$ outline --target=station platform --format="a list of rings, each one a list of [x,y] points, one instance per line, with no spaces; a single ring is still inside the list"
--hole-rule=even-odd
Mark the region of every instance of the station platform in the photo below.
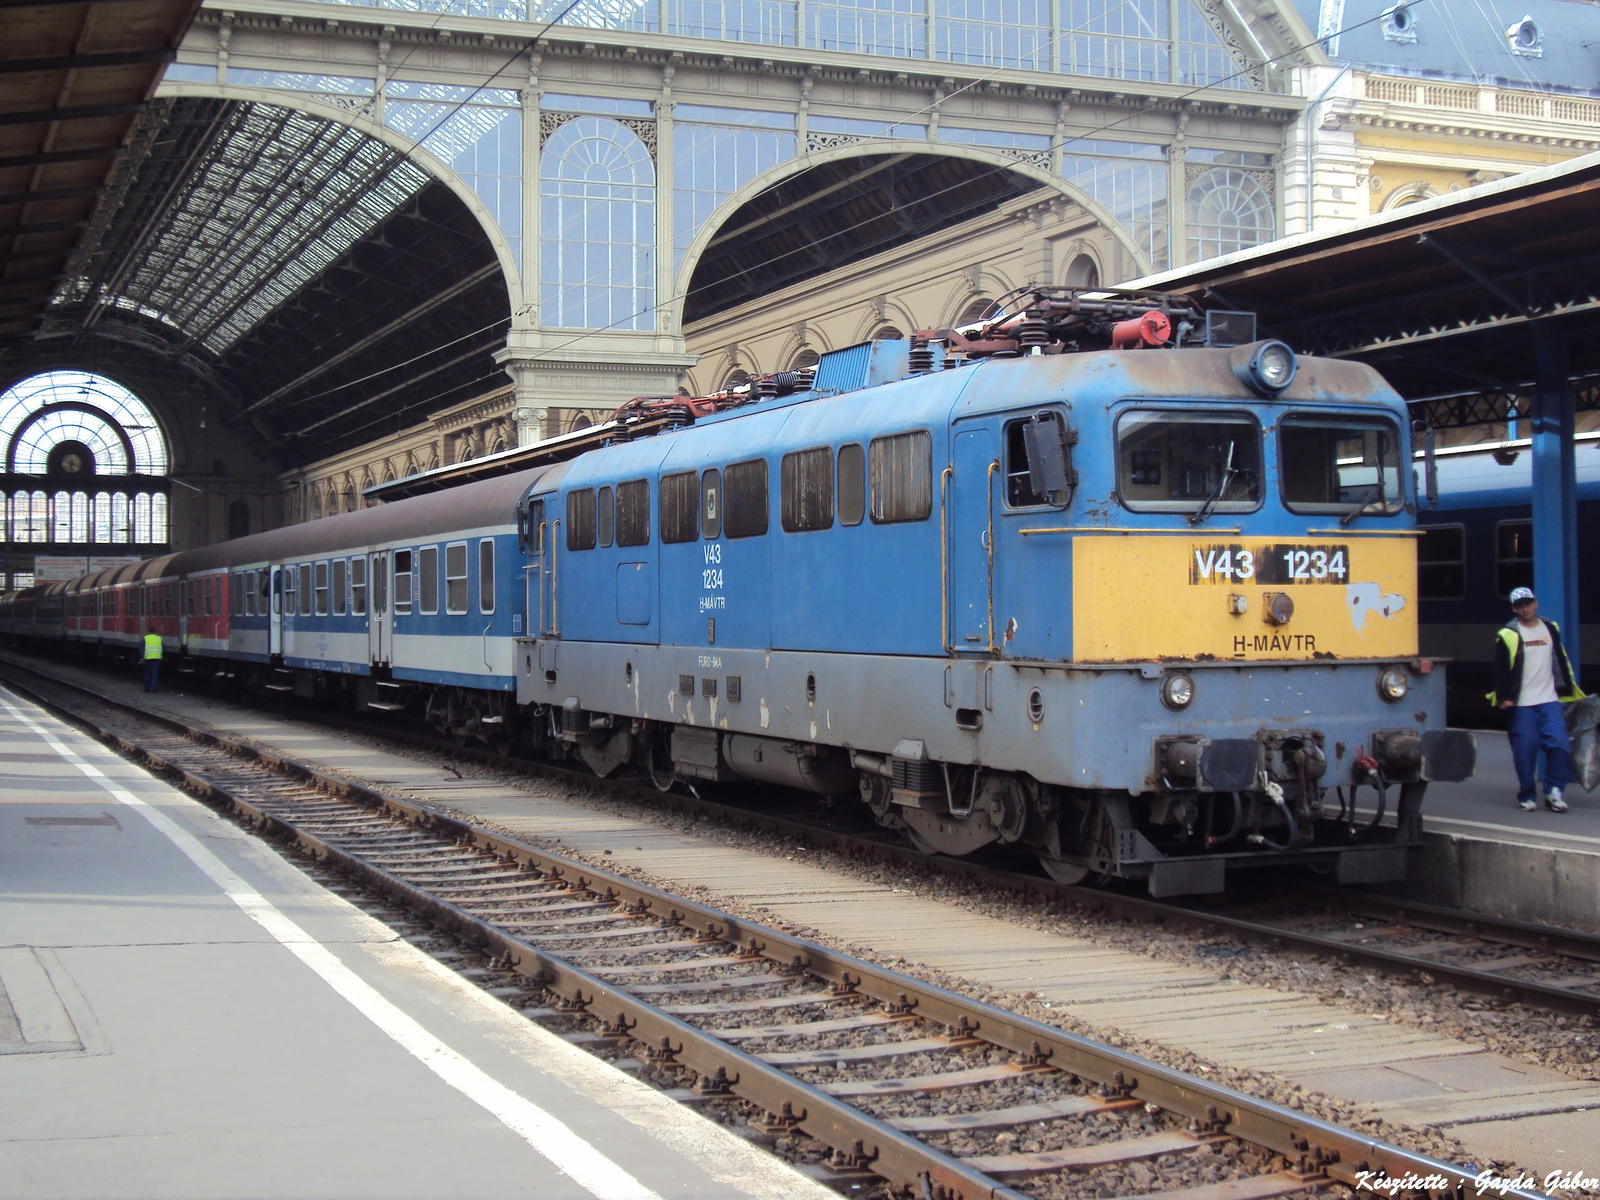
[[[1507,737],[1500,731],[1477,731],[1478,765],[1473,778],[1459,784],[1429,786],[1424,819],[1427,844],[1420,863],[1402,892],[1411,899],[1520,919],[1585,929],[1600,929],[1600,789],[1591,795],[1574,783],[1563,792],[1570,811],[1558,814],[1541,807],[1532,812],[1521,812],[1516,803],[1518,784]]]
[[[1600,1163],[1600,1085],[1503,1055],[1465,1038],[1388,1021],[1383,1014],[1311,994],[1241,982],[1208,968],[1177,964],[1044,928],[1026,927],[832,868],[828,857],[726,845],[636,816],[627,803],[587,798],[560,784],[525,790],[459,774],[435,761],[357,743],[305,721],[201,693],[144,696],[131,676],[51,663],[51,670],[109,694],[274,746],[295,757],[560,851],[599,856],[616,869],[639,871],[663,887],[682,889],[788,928],[815,930],[838,943],[982,986],[1026,993],[1097,1030],[1116,1031],[1238,1069],[1257,1071],[1354,1103],[1390,1121],[1447,1128],[1476,1158],[1515,1162],[1538,1174]],[[1523,814],[1512,805],[1512,821],[1555,814]],[[1527,837],[1540,837],[1540,825],[1529,822]],[[1588,805],[1569,812],[1584,821]]]
[[[260,841],[27,702],[0,688],[0,1197],[530,1197],[542,1200],[742,1200],[772,1197],[825,1200],[836,1194],[686,1107],[538,1027],[314,882]]]

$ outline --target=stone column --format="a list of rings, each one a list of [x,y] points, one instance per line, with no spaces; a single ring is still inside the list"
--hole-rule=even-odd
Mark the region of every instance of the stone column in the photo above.
[[[1186,168],[1186,129],[1190,116],[1189,110],[1178,113],[1174,136],[1168,151],[1168,212],[1169,224],[1168,247],[1168,267],[1184,265],[1188,260],[1188,228]]]
[[[671,314],[675,308],[674,195],[673,109],[672,84],[677,67],[670,63],[663,68],[661,92],[655,106],[656,126],[655,199],[656,229],[656,312],[652,327],[662,334],[673,335],[677,333]]]

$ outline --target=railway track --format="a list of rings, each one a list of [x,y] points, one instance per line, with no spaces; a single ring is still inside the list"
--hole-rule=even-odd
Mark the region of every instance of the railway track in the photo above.
[[[670,1077],[701,1102],[736,1106],[767,1136],[810,1138],[830,1152],[824,1175],[836,1183],[879,1183],[922,1200],[1160,1194],[1173,1200],[1232,1200],[1333,1192],[1354,1185],[1362,1172],[1427,1180],[1433,1193],[1468,1195],[1473,1174],[739,918],[547,852],[235,739],[158,716],[57,679],[20,684],[8,669],[11,685],[207,800],[304,851],[483,952],[543,999],[524,1012],[559,1026],[573,1041],[626,1046],[656,1075]]]
[[[1060,884],[1035,871],[994,860],[961,860],[926,854],[873,826],[841,819],[807,798],[788,814],[771,812],[771,789],[752,805],[680,792],[663,793],[646,779],[599,778],[586,770],[506,756],[443,739],[419,720],[377,722],[318,714],[324,724],[525,775],[554,779],[728,822],[735,827],[766,832],[855,857],[918,866],[1010,891],[1205,937],[1221,937],[1272,950],[1287,950],[1483,997],[1600,1019],[1600,935],[1335,889],[1309,887],[1273,878],[1269,885],[1226,897],[1165,901],[1100,888]],[[0,660],[27,671],[36,669],[10,660]]]

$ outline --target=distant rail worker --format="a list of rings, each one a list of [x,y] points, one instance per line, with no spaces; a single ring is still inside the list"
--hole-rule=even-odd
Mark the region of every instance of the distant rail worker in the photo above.
[[[143,639],[144,679],[144,692],[153,693],[158,691],[160,665],[163,654],[163,644],[161,635],[154,632],[147,632]]]
[[[1544,803],[1551,812],[1568,812],[1562,789],[1572,780],[1571,749],[1561,704],[1582,698],[1556,622],[1538,617],[1538,602],[1531,588],[1518,587],[1509,596],[1514,617],[1497,631],[1493,653],[1494,690],[1488,698],[1507,714],[1507,730],[1519,784],[1518,804],[1524,812],[1537,808],[1539,751],[1544,750]]]

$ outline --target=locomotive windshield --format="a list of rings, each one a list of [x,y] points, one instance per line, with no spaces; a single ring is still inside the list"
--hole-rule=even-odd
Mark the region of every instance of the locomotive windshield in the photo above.
[[[1262,496],[1260,426],[1249,414],[1196,414],[1192,409],[1181,412],[1138,410],[1124,414],[1117,426],[1119,493],[1129,510],[1198,513],[1250,511],[1258,507]]]
[[[1292,512],[1313,514],[1338,514],[1346,521],[1364,513],[1389,515],[1399,511],[1403,503],[1399,429],[1386,420],[1357,420],[1343,417],[1298,415],[1283,418],[1279,432],[1280,468],[1284,505]]]

